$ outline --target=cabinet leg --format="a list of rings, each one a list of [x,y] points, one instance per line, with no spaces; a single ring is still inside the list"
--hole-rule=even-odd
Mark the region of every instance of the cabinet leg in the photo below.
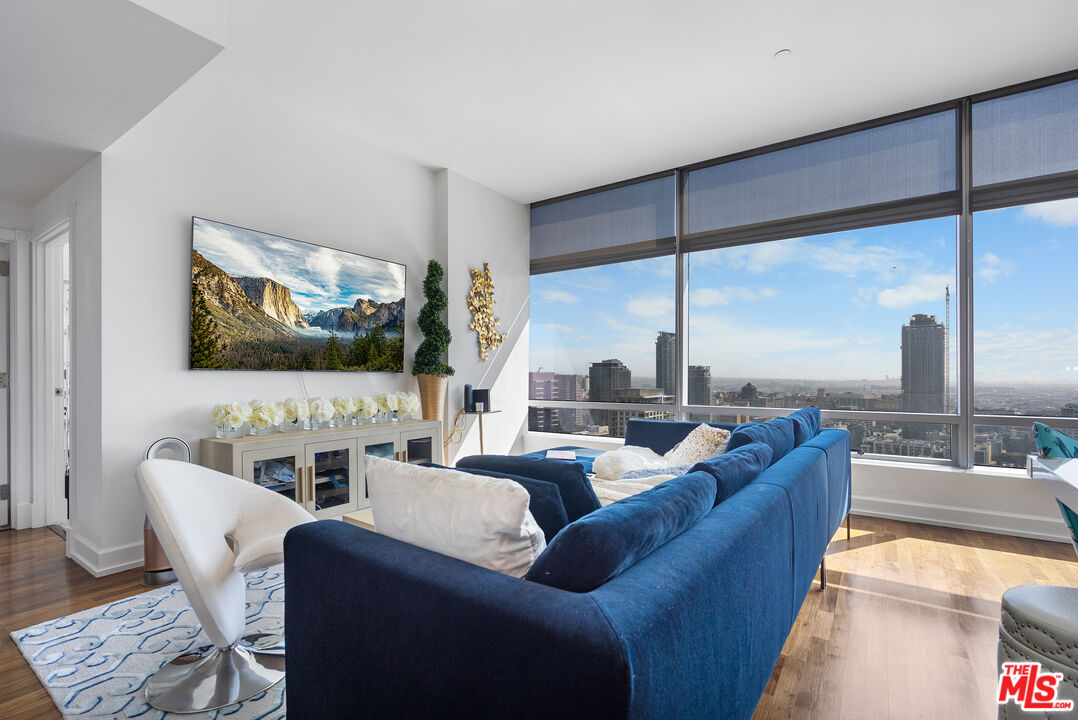
[[[820,569],[820,588],[822,592],[826,587],[826,573],[825,558],[821,558]]]

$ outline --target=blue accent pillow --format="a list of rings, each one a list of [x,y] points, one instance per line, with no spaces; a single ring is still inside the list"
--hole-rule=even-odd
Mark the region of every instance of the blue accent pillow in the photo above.
[[[481,476],[500,477],[512,480],[523,486],[529,493],[529,510],[544,533],[546,539],[552,538],[569,522],[558,486],[552,482],[492,471],[469,468],[456,468],[464,472]],[[445,466],[430,462],[420,464],[427,467],[445,468]]]
[[[577,446],[560,446],[555,448],[549,448],[553,450],[573,450],[576,454],[576,460],[551,460],[555,462],[568,463],[578,463],[586,474],[591,473],[593,465],[594,459],[604,451],[590,448],[585,448]],[[546,450],[542,450],[518,456],[536,459],[546,459]]]
[[[1069,458],[1078,458],[1078,440],[1047,425],[1034,422],[1033,427],[1034,440],[1042,457]]]
[[[474,455],[459,459],[456,463],[457,469],[483,469],[551,482],[558,486],[568,519],[570,523],[599,508],[600,504],[582,467],[577,463],[554,460],[498,455]]]
[[[610,504],[567,526],[551,541],[532,566],[524,579],[562,589],[581,593],[591,591],[617,576],[651,553],[701,520],[713,507],[716,484],[708,473],[697,472],[675,478],[647,491]]]
[[[727,452],[754,442],[762,442],[768,445],[772,451],[771,464],[777,462],[795,447],[794,428],[793,422],[788,417],[780,417],[765,423],[748,423],[738,426],[730,436],[727,446]]]
[[[665,475],[680,476],[688,473],[693,466],[690,464],[672,466],[645,468],[630,471],[622,475],[620,479],[625,480],[631,480],[652,477],[656,475]]]
[[[691,469],[692,472],[706,472],[714,478],[717,488],[714,504],[717,505],[735,493],[757,477],[771,464],[772,451],[769,446],[760,442],[753,442],[694,465]]]
[[[821,426],[821,414],[819,409],[812,406],[799,409],[787,416],[793,422],[794,428],[795,447],[799,446],[816,435],[819,431]]]

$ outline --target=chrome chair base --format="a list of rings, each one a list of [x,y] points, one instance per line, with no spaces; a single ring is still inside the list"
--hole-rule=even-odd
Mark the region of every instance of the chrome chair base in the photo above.
[[[259,632],[246,635],[241,638],[238,645],[254,653],[261,655],[284,656],[285,652],[285,642],[284,635],[279,633],[263,633]]]
[[[284,658],[269,657],[266,664],[249,650],[238,646],[222,649],[209,645],[196,648],[168,662],[148,681],[145,690],[147,702],[156,709],[176,713],[202,712],[220,708],[246,700],[266,690],[284,678]]]

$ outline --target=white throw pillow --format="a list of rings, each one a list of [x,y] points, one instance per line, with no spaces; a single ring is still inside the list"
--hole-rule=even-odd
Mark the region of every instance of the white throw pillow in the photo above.
[[[509,479],[474,475],[451,469],[425,467],[365,456],[367,481],[375,526],[378,533],[446,555],[517,577],[523,577],[546,545],[543,532],[528,509],[530,496],[524,487]]]
[[[604,452],[595,458],[593,462],[592,471],[600,480],[616,480],[622,477],[625,473],[635,470],[653,468],[663,468],[669,465],[666,459],[646,447],[626,445],[611,451]]]
[[[702,423],[695,428],[679,443],[663,456],[673,465],[689,465],[706,460],[725,451],[725,446],[729,438],[730,432],[725,429],[717,428]]]

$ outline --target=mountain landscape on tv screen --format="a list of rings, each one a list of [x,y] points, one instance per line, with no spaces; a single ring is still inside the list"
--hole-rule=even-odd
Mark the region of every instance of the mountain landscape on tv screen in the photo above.
[[[192,258],[191,368],[242,369],[403,371],[404,266],[195,218]]]

